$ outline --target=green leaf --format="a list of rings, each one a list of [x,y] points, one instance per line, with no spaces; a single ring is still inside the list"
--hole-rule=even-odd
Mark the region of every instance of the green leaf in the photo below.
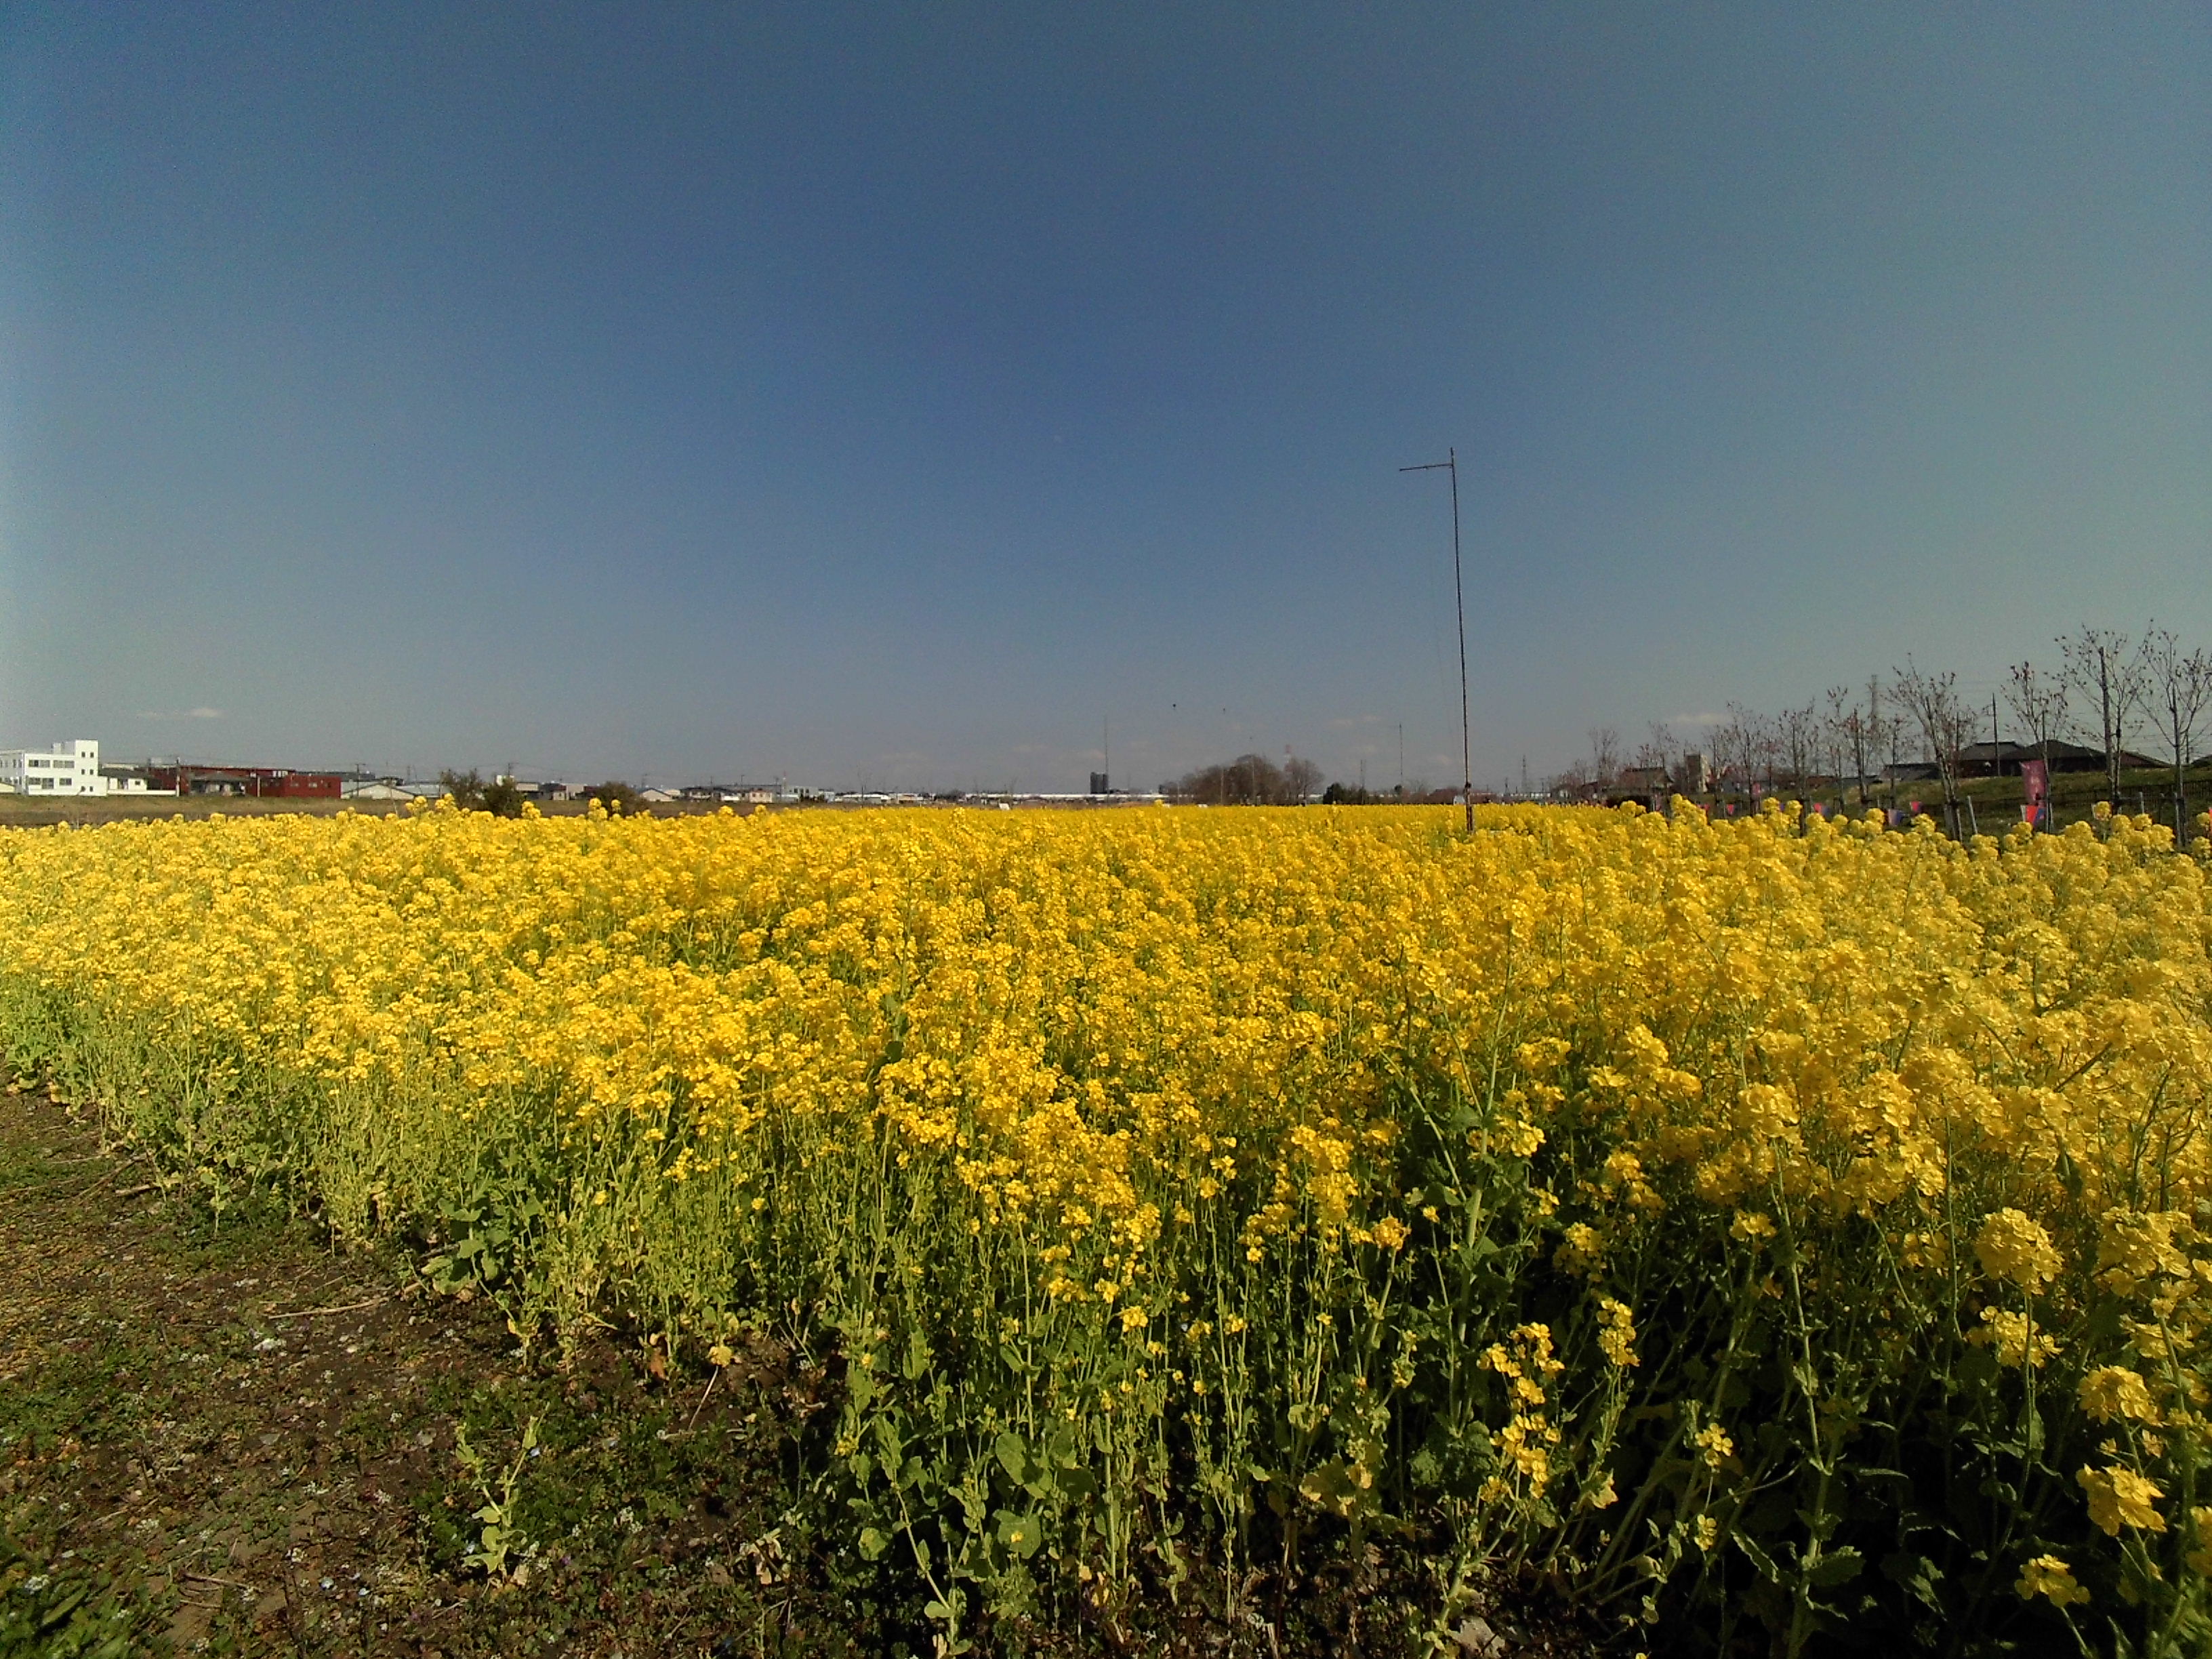
[[[1026,1446],[1021,1437],[1009,1431],[1001,1432],[996,1438],[994,1449],[997,1459],[1010,1478],[1018,1484],[1027,1481],[1028,1455]]]
[[[1770,1583],[1779,1583],[1782,1576],[1774,1561],[1758,1544],[1742,1532],[1732,1530],[1731,1538],[1760,1576]]]
[[[1858,1575],[1864,1563],[1857,1549],[1845,1546],[1824,1554],[1809,1570],[1808,1577],[1812,1583],[1824,1588],[1846,1583]]]
[[[874,1527],[863,1528],[857,1541],[863,1559],[871,1561],[878,1560],[886,1553],[891,1541],[888,1535]]]
[[[1042,1531],[1040,1521],[1033,1515],[1022,1515],[1002,1510],[999,1512],[997,1533],[1000,1541],[1020,1558],[1026,1559],[1035,1555],[1042,1543]]]
[[[1301,1497],[1334,1515],[1346,1519],[1366,1504],[1372,1480],[1363,1469],[1334,1458],[1310,1471],[1298,1486]]]
[[[1881,1570],[1885,1577],[1909,1592],[1933,1611],[1942,1612],[1942,1603],[1935,1584],[1943,1577],[1942,1570],[1932,1559],[1909,1551],[1897,1551],[1884,1559]]]
[[[89,1582],[82,1582],[62,1589],[46,1608],[42,1628],[51,1629],[59,1626],[88,1598],[93,1586]]]

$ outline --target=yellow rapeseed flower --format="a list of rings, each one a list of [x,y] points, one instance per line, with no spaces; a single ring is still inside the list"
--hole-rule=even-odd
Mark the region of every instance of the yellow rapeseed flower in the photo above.
[[[2119,1465],[2099,1471],[2085,1466],[2077,1472],[2077,1482],[2087,1494],[2093,1522],[2109,1535],[2117,1536],[2124,1527],[2161,1533],[2166,1530],[2166,1522],[2154,1506],[2164,1492],[2156,1484],[2139,1474]]]
[[[2016,1593],[2027,1601],[2040,1594],[2061,1608],[2089,1601],[2089,1592],[2075,1581],[2069,1564],[2055,1555],[2045,1554],[2027,1561],[2015,1584]]]

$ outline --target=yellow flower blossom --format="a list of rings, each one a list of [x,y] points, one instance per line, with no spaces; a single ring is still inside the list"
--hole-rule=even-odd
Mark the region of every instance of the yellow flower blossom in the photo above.
[[[2033,1325],[2027,1316],[2016,1311],[1986,1308],[1981,1315],[1984,1328],[1972,1334],[1969,1340],[1992,1346],[2001,1364],[2014,1370],[2032,1364],[2040,1366],[2057,1356],[2058,1343]]]
[[[1988,1217],[1975,1239],[1975,1250],[1985,1271],[2031,1293],[2039,1291],[2058,1271],[2063,1262],[2047,1231],[2041,1224],[2018,1210],[2006,1206]]]
[[[2078,1390],[2082,1407],[2100,1423],[2123,1418],[2149,1424],[2158,1421],[2158,1414],[2142,1376],[2130,1368],[2108,1364],[2094,1370],[2082,1379]]]
[[[2088,1602],[2089,1592],[2076,1582],[2068,1564],[2057,1556],[2045,1554],[2027,1561],[2014,1587],[2017,1593],[2027,1601],[2040,1594],[2059,1608]]]
[[[1316,1458],[1358,1462],[1392,1492],[1465,1503],[1389,1432],[1404,1399],[1465,1399],[1488,1536],[1555,1548],[1547,1492],[1600,1492],[1623,1435],[1644,1436],[1715,1374],[1698,1306],[1727,1306],[1760,1352],[1808,1321],[1876,1394],[1902,1400],[1968,1297],[1974,1338],[2008,1367],[2052,1366],[2037,1400],[2055,1435],[2114,1440],[2082,1480],[2096,1544],[2162,1528],[2163,1471],[2200,1455],[2212,1373],[2212,867],[2140,814],[1970,845],[1774,808],[1732,819],[1662,813],[1486,806],[1471,837],[1442,810],[780,812],[660,819],[604,807],[512,821],[428,806],[396,816],[257,817],[0,833],[0,1033],[10,1054],[153,1157],[286,1187],[343,1239],[431,1238],[437,1282],[536,1313],[564,1340],[616,1318],[681,1333],[772,1328],[847,1364],[843,1417],[817,1443],[874,1458],[880,1422],[896,1420],[923,1461],[1061,1427],[1133,1517],[1176,1484],[1160,1447],[1201,1451],[1223,1525],[1278,1477],[1277,1425],[1310,1412]],[[2022,1569],[2022,1592],[2069,1607],[2081,1588],[2054,1557]],[[915,1380],[963,1368],[941,1418],[915,1410]],[[1730,1435],[1700,1417],[1690,1458],[1730,1469]],[[2187,1561],[2212,1553],[2205,1515],[2191,1511]],[[2024,1378],[1985,1391],[2013,1413]]]
[[[1615,1298],[1607,1297],[1601,1300],[1599,1314],[1599,1346],[1611,1364],[1624,1368],[1638,1366],[1640,1362],[1635,1347],[1636,1334],[1632,1309]]]
[[[1695,1435],[1693,1442],[1707,1468],[1713,1470],[1719,1470],[1734,1453],[1735,1447],[1731,1437],[1718,1424],[1708,1424]]]
[[[2161,1533],[2166,1530],[2166,1524],[2154,1505],[2164,1495],[2161,1489],[2148,1479],[2120,1465],[2098,1471],[2085,1466],[2077,1472],[2076,1480],[2087,1496],[2092,1522],[2109,1535],[2117,1536],[2124,1527]]]

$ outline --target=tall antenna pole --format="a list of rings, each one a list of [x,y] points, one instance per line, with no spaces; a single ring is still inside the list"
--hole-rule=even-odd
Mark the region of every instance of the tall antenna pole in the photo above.
[[[1475,825],[1472,798],[1471,753],[1471,731],[1468,684],[1459,501],[1457,487],[1455,447],[1448,447],[1448,461],[1401,468],[1401,471],[1447,470],[1450,476],[1453,531],[1455,611],[1457,614],[1460,675],[1462,711],[1463,796],[1466,829],[1471,836]]]

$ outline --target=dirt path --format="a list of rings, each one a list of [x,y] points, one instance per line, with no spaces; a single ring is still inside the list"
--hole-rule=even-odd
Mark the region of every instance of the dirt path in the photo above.
[[[646,1374],[635,1352],[590,1352],[559,1376],[524,1365],[496,1315],[419,1296],[392,1259],[331,1254],[312,1231],[268,1207],[222,1216],[163,1192],[147,1169],[103,1152],[94,1130],[42,1096],[0,1093],[0,1656],[118,1656],[153,1651],[306,1655],[738,1655],[871,1651],[863,1632],[795,1580],[775,1500],[774,1418],[805,1408],[803,1390],[771,1374],[702,1396],[696,1378],[671,1392]],[[475,1512],[501,1498],[511,1470],[514,1554],[495,1571],[478,1564],[502,1536]]]

